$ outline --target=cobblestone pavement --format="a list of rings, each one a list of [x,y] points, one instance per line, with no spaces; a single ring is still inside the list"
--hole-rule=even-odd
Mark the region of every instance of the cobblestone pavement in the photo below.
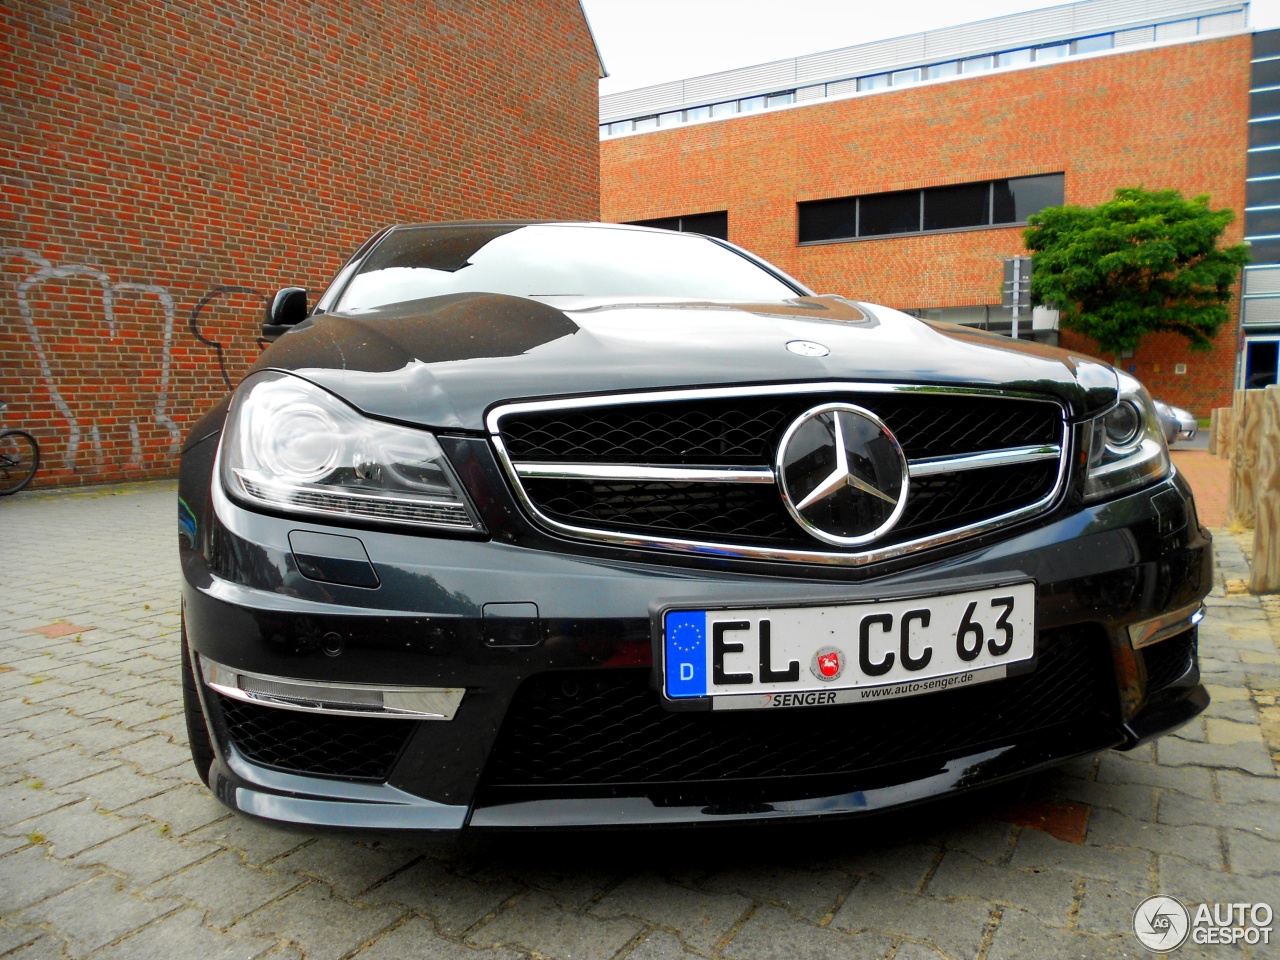
[[[175,488],[165,483],[72,494],[24,495],[0,502],[6,557],[0,580],[0,954],[7,957],[198,958],[631,958],[897,958],[1119,957],[1144,955],[1130,931],[1133,908],[1147,894],[1174,894],[1187,902],[1266,901],[1280,910],[1280,661],[1276,644],[1280,610],[1236,592],[1246,563],[1235,537],[1218,538],[1219,581],[1202,635],[1202,664],[1215,701],[1206,716],[1176,735],[1129,754],[1108,753],[1003,789],[872,821],[787,828],[415,839],[316,835],[282,831],[226,812],[194,778],[186,750],[179,694]],[[1269,948],[1188,946],[1176,956],[1262,957]]]

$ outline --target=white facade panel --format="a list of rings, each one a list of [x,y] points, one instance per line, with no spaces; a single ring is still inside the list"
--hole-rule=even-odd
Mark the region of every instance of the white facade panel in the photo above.
[[[1164,39],[1245,29],[1247,3],[1207,0],[1084,0],[1074,3],[889,39],[602,96],[599,115],[602,122],[643,116],[680,107],[690,107],[873,74],[1105,33],[1115,33],[1117,47],[1151,41],[1151,30],[1159,25],[1155,38]]]
[[[1267,266],[1265,267],[1249,267],[1244,270],[1244,296],[1250,296],[1280,294],[1280,266]]]

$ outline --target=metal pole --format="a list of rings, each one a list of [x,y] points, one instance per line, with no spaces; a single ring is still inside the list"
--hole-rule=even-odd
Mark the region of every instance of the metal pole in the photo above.
[[[1014,257],[1012,268],[1012,286],[1013,290],[1012,311],[1012,339],[1018,339],[1019,325],[1020,281],[1020,271],[1021,257]]]

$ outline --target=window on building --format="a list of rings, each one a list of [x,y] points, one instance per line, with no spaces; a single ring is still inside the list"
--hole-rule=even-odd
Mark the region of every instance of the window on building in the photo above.
[[[922,191],[924,200],[924,230],[949,230],[990,223],[990,202],[991,184],[986,182],[934,188]]]
[[[1064,58],[1070,55],[1071,47],[1070,43],[1060,43],[1042,46],[1035,48],[1035,62],[1049,61]]]
[[[650,117],[639,118],[634,121],[634,130],[637,132],[650,131],[658,128],[658,116],[648,116]]]
[[[1114,45],[1114,36],[1110,34],[1103,34],[1076,40],[1071,42],[1071,53],[1080,54],[1112,49]]]
[[[729,101],[711,105],[710,110],[711,117],[718,117],[732,115],[737,113],[738,106],[737,101]]]
[[[798,240],[801,244],[928,232],[957,230],[1022,223],[1032,214],[1048,206],[1062,205],[1064,195],[1064,174],[1053,174],[812,201],[798,203]]]
[[[993,56],[982,56],[965,59],[961,63],[961,73],[966,75],[986,71],[992,69],[994,61]]]
[[[891,76],[892,85],[895,87],[912,84],[920,81],[921,77],[921,70],[917,68],[894,71]]]
[[[943,63],[931,65],[925,68],[925,79],[935,79],[954,76],[958,75],[960,71],[960,65],[958,61],[952,61]]]
[[[1026,221],[1029,216],[1047,207],[1063,205],[1064,199],[1064,174],[1050,174],[1038,176],[1015,178],[993,182],[992,222],[996,224],[1021,223]]]
[[[738,101],[739,112],[751,112],[765,108],[765,96],[757,96],[759,97],[745,98]]]
[[[663,127],[667,127],[679,124],[683,122],[683,111],[673,111],[659,115],[659,125]]]
[[[770,108],[790,104],[794,102],[795,98],[795,94],[791,91],[769,94],[766,99],[766,106]]]
[[[691,108],[685,111],[687,121],[694,121],[708,119],[711,115],[711,106],[701,106],[699,107]]]
[[[1023,49],[1015,50],[1002,53],[996,55],[996,67],[1007,67],[1030,63],[1032,62],[1032,51],[1029,47]]]
[[[890,80],[889,74],[879,74],[871,76],[858,78],[857,87],[858,92],[889,88]]]
[[[728,236],[728,223],[727,210],[707,213],[645,220],[631,221],[630,224],[682,232],[696,233],[727,240]]]

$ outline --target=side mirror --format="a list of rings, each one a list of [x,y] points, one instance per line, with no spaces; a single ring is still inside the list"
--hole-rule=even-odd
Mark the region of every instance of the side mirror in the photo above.
[[[262,327],[262,334],[265,339],[273,341],[293,327],[305,320],[308,314],[307,291],[299,287],[287,287],[278,291],[266,313]]]

